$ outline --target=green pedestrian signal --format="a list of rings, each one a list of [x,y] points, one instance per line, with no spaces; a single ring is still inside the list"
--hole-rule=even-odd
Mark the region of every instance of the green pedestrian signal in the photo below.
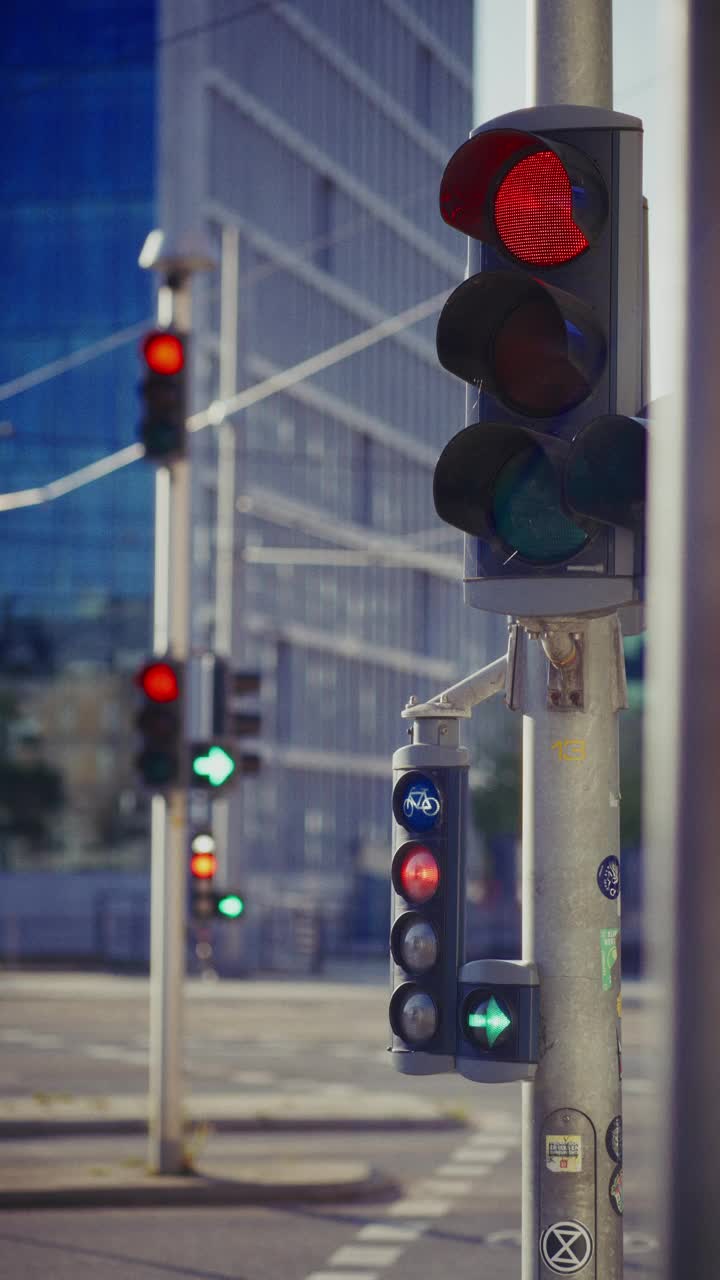
[[[217,743],[193,743],[191,749],[191,785],[207,788],[217,789],[227,784],[236,773],[237,765],[235,758],[225,747]]]

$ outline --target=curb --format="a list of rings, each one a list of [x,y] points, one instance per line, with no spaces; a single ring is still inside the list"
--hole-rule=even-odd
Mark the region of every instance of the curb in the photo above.
[[[21,1185],[28,1169],[5,1169],[4,1174],[14,1185],[0,1188],[0,1209],[90,1208],[143,1207],[196,1205],[245,1205],[290,1202],[321,1203],[363,1200],[391,1200],[399,1194],[398,1184],[361,1161],[309,1161],[267,1162],[264,1166],[256,1162],[234,1172],[211,1164],[190,1173],[179,1175],[137,1175],[118,1163],[63,1171],[53,1170],[49,1178],[61,1176],[55,1186],[47,1184],[47,1168],[36,1176],[46,1179],[43,1185]]]

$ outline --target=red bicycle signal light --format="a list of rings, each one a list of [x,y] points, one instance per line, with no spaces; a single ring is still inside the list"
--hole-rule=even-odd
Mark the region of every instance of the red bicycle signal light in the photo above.
[[[179,696],[179,680],[176,668],[170,663],[163,661],[158,661],[146,665],[139,673],[137,679],[138,684],[147,698],[153,702],[168,703],[176,701]]]
[[[192,875],[197,879],[208,880],[214,877],[217,869],[217,860],[216,855],[212,852],[204,851],[192,853],[190,861],[190,870]]]
[[[437,861],[430,849],[423,845],[413,843],[402,852],[396,867],[396,888],[409,903],[422,904],[427,902],[436,894],[440,881],[440,869]]]
[[[160,330],[151,333],[145,337],[142,346],[142,352],[143,358],[148,368],[152,373],[168,376],[176,375],[182,371],[185,365],[185,350],[183,341],[178,335],[169,331]]]
[[[557,155],[552,150],[542,150],[525,157],[509,169],[500,182],[494,198],[494,219],[498,234],[505,248],[521,262],[542,267],[561,265],[577,257],[589,247],[589,240],[573,218],[573,195],[569,175]]]

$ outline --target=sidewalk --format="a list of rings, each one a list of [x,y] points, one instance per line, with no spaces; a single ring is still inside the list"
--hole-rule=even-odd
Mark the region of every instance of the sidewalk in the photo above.
[[[450,1107],[442,1107],[405,1093],[352,1090],[346,1093],[297,1096],[289,1092],[193,1094],[186,1099],[185,1111],[187,1126],[206,1126],[219,1131],[316,1131],[355,1128],[369,1129],[450,1128],[462,1126],[465,1122],[459,1111]],[[32,1096],[0,1096],[0,1138],[96,1134],[129,1134],[147,1132],[148,1098],[146,1094],[105,1096],[78,1096],[45,1093]]]

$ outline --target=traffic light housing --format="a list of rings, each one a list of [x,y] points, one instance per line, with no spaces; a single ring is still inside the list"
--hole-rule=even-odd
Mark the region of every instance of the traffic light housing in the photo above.
[[[491,1083],[533,1079],[536,1071],[539,1046],[540,991],[536,966],[521,961],[485,959],[464,964],[458,972],[457,1070],[471,1080]]]
[[[212,834],[206,831],[196,832],[191,842],[190,871],[190,911],[192,919],[199,923],[212,919],[237,920],[244,914],[245,904],[241,895],[235,891],[214,889],[214,880],[217,869],[216,843]]]
[[[464,924],[464,851],[467,814],[468,752],[462,748],[413,744],[394,753],[392,892],[392,922],[390,940],[392,990],[389,1011],[392,1039],[392,1059],[396,1069],[409,1074],[431,1074],[455,1070],[457,974],[463,946]]]
[[[159,329],[149,332],[142,341],[140,351],[143,370],[143,376],[140,384],[141,414],[139,433],[148,460],[166,465],[185,454],[186,440],[188,337],[169,329]]]
[[[136,758],[136,766],[142,782],[152,790],[159,791],[181,782],[181,768],[183,728],[183,669],[180,663],[164,657],[148,659],[136,674],[135,682],[141,694],[142,702],[136,718],[136,725],[141,737],[140,750]]]
[[[643,593],[646,430],[637,417],[643,408],[643,323],[644,277],[641,121],[602,108],[554,106],[517,111],[484,124],[452,155],[441,180],[440,207],[443,220],[469,237],[468,278],[450,295],[438,322],[437,347],[440,364],[469,384],[466,426],[443,449],[434,476],[434,500],[439,517],[465,533],[465,600],[474,607],[520,616],[574,614],[610,610],[640,602]]]

